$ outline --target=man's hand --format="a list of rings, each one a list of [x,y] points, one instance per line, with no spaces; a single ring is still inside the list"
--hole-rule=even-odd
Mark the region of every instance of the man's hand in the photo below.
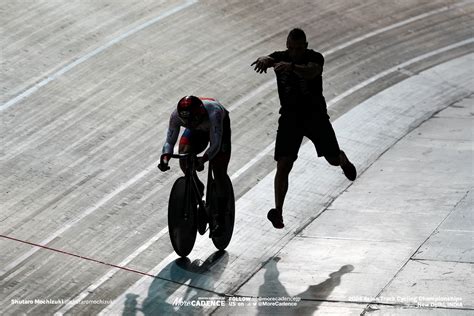
[[[168,167],[169,156],[167,155],[162,155],[160,158],[160,162],[157,167],[163,172],[164,172],[170,169],[169,165]]]
[[[274,65],[274,68],[275,72],[280,73],[286,72],[290,72],[294,70],[294,65],[288,62],[279,62]]]
[[[273,66],[274,62],[274,59],[268,56],[262,56],[264,57],[260,57],[255,61],[251,64],[251,66],[255,65],[255,66],[254,70],[258,73],[262,73],[264,72],[266,73],[268,68]]]

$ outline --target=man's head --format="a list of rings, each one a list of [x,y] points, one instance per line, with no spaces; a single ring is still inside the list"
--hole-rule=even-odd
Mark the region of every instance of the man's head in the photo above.
[[[206,111],[205,111],[203,103],[198,97],[190,95],[192,96],[186,96],[180,99],[177,106],[177,111],[180,118],[183,122],[184,126],[188,128],[193,128],[197,126],[203,119]]]
[[[303,57],[308,45],[304,31],[298,28],[293,28],[288,35],[286,44],[290,57],[293,62],[300,62]]]

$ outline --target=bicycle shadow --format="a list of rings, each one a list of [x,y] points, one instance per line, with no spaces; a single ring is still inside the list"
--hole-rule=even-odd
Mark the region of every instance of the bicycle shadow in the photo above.
[[[259,315],[274,315],[278,314],[291,315],[313,315],[318,309],[322,302],[326,300],[334,290],[338,286],[341,284],[341,279],[344,274],[352,272],[355,268],[351,265],[344,265],[339,270],[329,274],[329,278],[322,282],[316,285],[311,285],[304,291],[292,297],[305,299],[304,303],[300,301],[296,307],[261,306],[258,306],[257,313]],[[280,273],[277,267],[277,263],[280,261],[280,257],[275,257],[262,267],[266,270],[264,274],[264,282],[259,288],[259,297],[291,297],[279,279],[279,275]]]
[[[201,288],[212,289],[218,281],[228,262],[229,258],[227,251],[217,251],[212,254],[204,261],[197,259],[191,262],[190,258],[179,258],[170,263],[160,271],[150,286],[148,292],[148,296],[143,300],[140,310],[138,307],[138,295],[132,294],[127,294],[122,316],[135,316],[139,310],[144,316],[177,314],[182,315],[205,315],[201,307],[185,306],[176,306],[176,300],[185,302],[195,300],[203,296],[202,291],[198,292],[196,288]],[[171,297],[181,292],[177,299]],[[174,281],[172,282],[166,281],[160,278]]]

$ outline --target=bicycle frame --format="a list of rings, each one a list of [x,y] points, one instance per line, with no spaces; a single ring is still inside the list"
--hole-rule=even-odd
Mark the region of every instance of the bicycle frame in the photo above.
[[[187,199],[188,206],[192,206],[192,203],[197,203],[201,209],[205,209],[204,203],[200,197],[199,190],[196,182],[197,174],[195,166],[196,162],[196,155],[189,153],[185,154],[174,154],[170,156],[173,158],[184,159],[186,160],[185,181],[185,195]],[[187,210],[193,209],[192,207],[185,207],[186,210],[184,214],[184,218],[186,221],[188,217]],[[209,174],[211,171],[209,168]]]
[[[218,228],[217,224],[216,191],[212,170],[212,163],[209,162],[206,196],[205,202],[203,201],[200,190],[200,181],[197,175],[196,164],[196,155],[193,153],[171,155],[171,158],[184,159],[186,162],[184,176],[177,179],[172,188],[168,210],[168,218],[169,232],[172,245],[176,253],[183,257],[188,255],[192,250],[196,237],[198,231],[201,236],[207,231],[206,227],[208,223],[210,230]],[[227,184],[229,187],[229,202],[224,216],[224,220],[219,225],[224,225],[224,232],[215,236],[209,235],[217,249],[223,250],[227,247],[231,239],[235,220],[235,204],[232,184],[230,179],[227,175]]]

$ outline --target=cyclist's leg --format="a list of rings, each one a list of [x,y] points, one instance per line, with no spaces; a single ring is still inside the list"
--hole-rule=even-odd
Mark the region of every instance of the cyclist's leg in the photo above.
[[[191,148],[192,132],[190,129],[185,129],[180,139],[179,143],[178,150],[180,154],[183,154],[191,152]],[[179,163],[180,163],[180,167],[183,173],[185,173],[186,169],[186,161],[182,158]]]
[[[211,233],[210,237],[218,237],[223,235],[225,230],[225,213],[227,209],[228,200],[230,192],[227,181],[227,169],[230,158],[230,153],[224,153],[220,152],[211,160],[211,164],[212,172],[214,176],[215,188],[215,200],[217,203],[216,207],[213,211],[212,215],[213,221]]]
[[[230,119],[228,113],[224,119],[223,132],[220,151],[212,160],[211,163],[212,170],[216,184],[216,192],[218,203],[218,208],[221,209],[225,208],[228,196],[230,194],[227,182],[228,173],[227,175],[228,165],[230,160],[231,154],[231,136]]]
[[[228,114],[224,119],[224,129],[222,138],[220,151],[218,153],[210,162],[214,177],[216,192],[215,190],[217,206],[213,213],[214,221],[213,229],[211,232],[211,237],[216,237],[220,236],[224,233],[225,213],[227,210],[228,201],[231,193],[228,183],[228,176],[227,172],[231,154],[231,137],[230,120]]]
[[[207,133],[189,129],[185,129],[180,139],[179,144],[179,153],[181,154],[193,152],[193,153],[198,154],[206,148],[209,141],[209,138]],[[197,176],[195,179],[199,189],[201,197],[202,197],[204,190],[204,185]],[[186,170],[186,160],[181,159],[180,162],[180,167],[184,174]]]
[[[226,199],[229,193],[227,183],[227,171],[230,158],[230,154],[219,153],[211,162],[213,175],[214,175],[214,180],[216,183],[216,194],[218,199]]]

